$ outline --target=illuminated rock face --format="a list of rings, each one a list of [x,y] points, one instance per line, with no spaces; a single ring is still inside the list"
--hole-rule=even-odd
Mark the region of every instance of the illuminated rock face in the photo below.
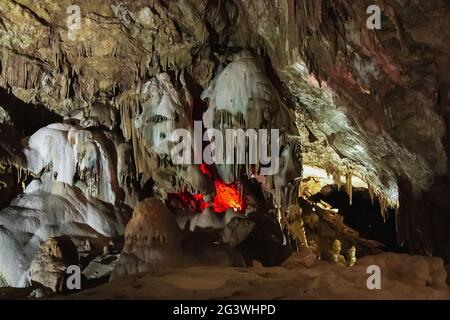
[[[257,129],[262,128],[274,127],[277,122],[277,118],[281,117],[280,111],[282,107],[281,101],[273,85],[265,73],[261,64],[250,52],[244,51],[239,54],[236,54],[232,62],[225,67],[210,84],[210,85],[202,94],[202,98],[209,100],[209,106],[203,116],[206,128],[215,128],[219,129],[234,128],[253,128]]]
[[[187,129],[191,129],[192,125],[192,109],[191,101],[187,101],[189,93],[188,91],[176,90],[171,82],[168,73],[161,73],[144,84],[141,89],[140,98],[142,102],[142,111],[133,122],[141,140],[145,141],[149,149],[160,156],[171,156],[171,146],[177,141],[171,140],[173,131],[180,128]]]
[[[59,181],[79,188],[87,195],[115,205],[125,202],[124,193],[126,187],[126,175],[131,176],[133,164],[130,159],[126,159],[126,144],[109,132],[95,132],[69,125],[61,124],[53,124],[39,130],[30,137],[23,151],[27,160],[26,170],[40,177],[40,181]]]
[[[297,202],[298,186],[305,166],[317,169],[323,179],[319,183],[342,185],[352,199],[352,186],[367,186],[371,197],[379,200],[382,216],[390,209],[396,210],[398,239],[415,253],[441,256],[450,264],[449,203],[448,154],[449,150],[450,98],[450,27],[445,15],[450,9],[447,0],[437,0],[423,5],[417,1],[406,6],[399,0],[385,0],[381,7],[384,16],[380,31],[366,28],[368,0],[353,2],[341,0],[299,1],[229,0],[169,1],[86,1],[78,6],[78,26],[67,26],[71,1],[29,1],[25,4],[4,0],[0,6],[0,282],[20,286],[29,285],[27,272],[41,244],[50,237],[66,235],[80,242],[89,238],[98,239],[100,251],[107,239],[121,237],[130,214],[139,201],[152,196],[169,207],[182,230],[221,230],[228,224],[231,216],[249,217],[252,212],[276,218],[281,226],[292,205]],[[265,176],[248,162],[213,166],[214,175],[205,174],[200,164],[173,164],[170,154],[176,142],[171,135],[178,128],[192,133],[194,120],[203,120],[206,128],[225,129],[276,129],[280,131],[279,169],[276,174]]]
[[[52,237],[63,236],[70,236],[80,247],[85,239],[92,239],[98,252],[112,239],[121,236],[130,215],[126,208],[115,208],[111,205],[88,196],[86,197],[81,190],[61,182],[47,182],[40,184],[36,181],[29,185],[25,192],[12,201],[11,205],[0,211],[0,241],[2,248],[0,252],[0,273],[9,286],[20,287],[26,286],[30,284],[29,272],[30,264],[37,254],[42,242]]]
[[[208,100],[208,108],[203,115],[203,121],[206,127],[221,130],[224,134],[227,129],[241,129],[245,130],[274,129],[279,131],[278,137],[280,146],[277,150],[277,154],[272,154],[270,138],[258,136],[258,149],[267,148],[267,154],[272,159],[271,165],[275,167],[274,161],[279,162],[272,174],[263,176],[265,192],[274,194],[276,206],[289,206],[291,194],[297,190],[295,179],[301,176],[301,159],[296,149],[301,148],[293,141],[288,139],[289,136],[297,134],[297,130],[293,126],[294,120],[293,116],[283,103],[257,57],[246,51],[242,51],[234,57],[233,61],[221,71],[202,94],[202,99]],[[241,166],[247,176],[258,176],[260,172],[260,163],[251,164],[249,155],[246,155],[244,163],[222,164],[217,165],[217,169],[221,178],[227,183],[231,183],[240,179],[242,173]],[[245,144],[245,153],[250,154],[251,142]],[[233,153],[238,159],[239,148],[233,143],[234,149]]]

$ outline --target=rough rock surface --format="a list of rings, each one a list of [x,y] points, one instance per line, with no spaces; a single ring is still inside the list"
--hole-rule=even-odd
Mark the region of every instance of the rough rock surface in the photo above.
[[[69,237],[54,237],[44,242],[38,254],[31,264],[31,281],[39,284],[47,288],[50,288],[53,292],[58,293],[63,292],[66,286],[65,280],[67,279],[67,267],[72,265],[77,266],[79,265],[78,253],[75,244],[71,241]]]
[[[174,267],[181,264],[183,260],[183,254],[181,248],[181,234],[177,224],[175,218],[168,208],[159,200],[153,198],[149,198],[139,202],[134,211],[132,218],[126,227],[124,236],[125,238],[125,244],[114,270],[111,279],[130,274],[148,271],[155,271],[170,267]]]
[[[317,258],[315,254],[309,249],[305,248],[303,248],[298,252],[294,252],[287,260],[283,262],[282,266],[287,268],[290,269],[302,266],[309,268],[313,267],[317,262]]]
[[[9,286],[22,287],[30,284],[28,272],[31,262],[37,254],[42,243],[51,237],[60,236],[69,236],[81,246],[81,242],[85,239],[90,239],[99,252],[113,238],[120,236],[123,232],[129,213],[113,207],[94,198],[86,197],[80,190],[60,182],[47,182],[41,185],[37,181],[29,185],[25,192],[12,201],[11,205],[0,211],[0,242],[1,246],[0,255],[0,273],[2,277]]]
[[[98,281],[106,278],[108,281],[113,271],[119,258],[119,254],[107,254],[105,255],[99,256],[93,259],[83,271],[82,273],[88,281]]]
[[[69,299],[225,299],[334,299],[338,300],[357,299],[450,299],[450,290],[445,281],[446,273],[441,259],[385,253],[376,256],[360,259],[353,268],[341,267],[325,262],[319,262],[313,269],[300,266],[288,269],[283,267],[254,267],[246,269],[238,268],[196,267],[172,270],[159,273],[142,273],[117,279],[107,284],[70,296]],[[366,283],[368,278],[367,267],[373,263],[378,263],[381,269],[381,290],[369,290]],[[399,268],[400,261],[408,262]]]
[[[221,239],[213,233],[192,232],[187,230],[181,232],[174,215],[160,200],[153,198],[147,198],[136,205],[132,218],[125,229],[125,242],[124,247],[114,268],[111,279],[115,279],[121,276],[143,272],[158,272],[163,270],[198,265],[230,266],[234,265],[243,266],[242,256],[220,241]],[[231,247],[237,244],[232,242]],[[245,219],[244,224],[248,225]]]

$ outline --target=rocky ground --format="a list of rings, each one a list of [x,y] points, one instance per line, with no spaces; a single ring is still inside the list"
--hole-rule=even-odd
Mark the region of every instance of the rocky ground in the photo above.
[[[321,261],[310,269],[300,264],[291,263],[288,267],[264,267],[257,263],[251,268],[195,267],[169,270],[157,273],[143,273],[122,277],[103,285],[65,297],[69,299],[334,299],[338,300],[351,299],[450,299],[450,290],[446,282],[446,272],[441,259],[386,253],[374,256],[369,256],[359,259],[353,268],[341,267]],[[368,290],[367,285],[367,267],[374,264],[381,267],[381,290]],[[296,259],[292,256],[291,261]]]

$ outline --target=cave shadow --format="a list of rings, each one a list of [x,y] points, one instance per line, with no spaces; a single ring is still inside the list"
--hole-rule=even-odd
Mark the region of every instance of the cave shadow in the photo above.
[[[40,104],[27,103],[16,97],[3,88],[0,88],[0,106],[4,108],[8,113],[15,128],[20,134],[27,136],[31,135],[41,128],[53,123],[60,123],[63,121],[63,117],[49,110]]]
[[[348,226],[359,232],[359,236],[365,239],[375,240],[384,244],[384,251],[403,253],[408,253],[409,251],[407,247],[401,245],[398,241],[396,227],[396,214],[394,209],[387,209],[386,214],[386,222],[380,212],[380,203],[375,196],[372,203],[368,190],[364,188],[353,188],[352,204],[350,205],[348,194],[343,189],[338,189],[336,185],[329,185],[322,188],[322,191],[311,197],[311,200],[318,202],[322,200],[328,203],[334,208],[339,209],[339,213],[344,217],[344,223]]]

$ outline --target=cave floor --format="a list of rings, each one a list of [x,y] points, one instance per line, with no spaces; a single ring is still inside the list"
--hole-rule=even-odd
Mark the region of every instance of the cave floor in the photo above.
[[[293,268],[256,266],[248,268],[216,267],[206,266],[169,270],[158,273],[144,273],[127,276],[85,291],[65,297],[69,299],[229,299],[254,299],[258,300],[277,299],[331,299],[335,300],[352,299],[450,299],[450,290],[446,282],[446,271],[436,259],[423,257],[392,254],[388,253],[359,259],[353,268],[337,266],[320,260],[313,268],[298,266]],[[367,266],[375,263],[381,267],[381,290],[368,290],[367,285]]]
[[[299,265],[292,267],[264,267],[259,264],[248,268],[205,266],[172,269],[153,273],[147,272],[122,277],[110,282],[67,296],[53,296],[47,298],[58,299],[95,300],[109,299],[113,300],[136,299],[187,300],[228,299],[237,300],[241,299],[264,300],[282,299],[325,300],[450,300],[450,291],[446,272],[441,259],[390,253],[384,253],[374,256],[367,256],[358,260],[353,268],[337,266],[327,262],[320,261],[310,268]],[[0,288],[0,299],[26,299],[32,290],[31,288]],[[369,265],[378,265],[381,271],[381,289],[368,290],[367,285],[368,278],[372,276],[366,272]]]

